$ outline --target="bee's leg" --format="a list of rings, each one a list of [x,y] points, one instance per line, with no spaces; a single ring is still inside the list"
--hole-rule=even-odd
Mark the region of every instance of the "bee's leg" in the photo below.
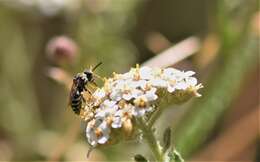
[[[92,94],[92,92],[88,89],[85,87],[84,88],[85,92],[86,90],[91,96]]]
[[[99,86],[93,81],[94,82],[90,82],[97,87]]]
[[[86,100],[83,96],[82,99],[85,104],[86,102]]]

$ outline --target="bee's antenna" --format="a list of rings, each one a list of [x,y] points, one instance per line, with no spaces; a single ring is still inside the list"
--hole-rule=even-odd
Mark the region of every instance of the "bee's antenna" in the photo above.
[[[102,63],[103,62],[99,62],[98,64],[91,69],[91,71],[96,71],[94,70],[102,64]]]

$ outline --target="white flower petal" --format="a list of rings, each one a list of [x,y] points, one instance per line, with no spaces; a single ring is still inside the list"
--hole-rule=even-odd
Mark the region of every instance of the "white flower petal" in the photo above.
[[[191,71],[187,71],[186,73],[185,71],[185,76],[188,77],[189,77],[195,74],[195,72]]]
[[[93,97],[99,99],[101,99],[105,97],[106,95],[106,93],[104,89],[102,88],[103,89],[98,89],[93,93]]]
[[[147,80],[152,78],[153,77],[152,73],[152,69],[149,67],[141,67],[139,72],[140,74],[140,78],[143,79],[147,79]]]
[[[186,81],[188,85],[193,86],[197,85],[197,79],[193,77],[189,77],[191,78],[187,78]]]
[[[129,94],[123,94],[122,98],[126,100],[127,101],[131,100],[133,98],[132,94],[128,93]]]
[[[158,78],[151,80],[150,82],[152,86],[160,87],[164,88],[162,87],[167,87],[167,82],[165,80]]]
[[[182,81],[183,82],[178,82],[175,87],[176,87],[176,89],[180,90],[184,90],[188,88],[189,87],[186,82]]]
[[[122,121],[120,116],[116,116],[113,118],[113,122],[111,126],[113,127],[111,128],[120,128],[122,125]]]
[[[145,113],[146,112],[144,108],[135,107],[132,112],[132,115],[138,117],[140,117],[144,115]]]
[[[130,86],[129,87],[133,89],[134,88],[136,88],[141,87],[146,85],[147,81],[143,80],[140,80],[136,81],[130,81],[126,84]]]
[[[115,106],[116,102],[114,101],[109,100],[105,100],[103,103],[104,106],[109,108],[113,108],[111,107]]]
[[[99,145],[100,144],[104,144],[108,141],[109,137],[108,135],[104,136],[101,136],[98,140]]]
[[[117,90],[113,90],[110,95],[110,98],[115,101],[119,101],[122,97],[122,92]]]
[[[163,75],[167,77],[171,77],[170,78],[174,76],[174,75],[179,73],[180,71],[176,69],[172,68],[167,68],[163,70]]]
[[[175,91],[176,89],[176,87],[172,85],[168,85],[167,90],[167,91],[171,93]]]
[[[146,91],[145,95],[148,100],[149,101],[153,101],[157,99],[158,97],[156,94],[157,89],[155,88],[150,89],[152,90]]]
[[[132,79],[134,75],[134,73],[135,72],[132,71],[122,74],[122,79],[128,80],[126,79]]]
[[[141,90],[137,89],[133,89],[135,90],[132,90],[132,97],[135,98],[136,98],[144,94]]]

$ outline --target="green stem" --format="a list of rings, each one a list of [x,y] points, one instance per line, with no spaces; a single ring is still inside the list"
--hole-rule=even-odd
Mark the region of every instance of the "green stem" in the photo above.
[[[156,110],[157,108],[156,112],[153,113],[150,118],[148,122],[148,126],[149,128],[153,127],[154,124],[160,116],[165,108],[169,105],[169,101],[168,99],[166,100],[159,100],[157,104],[156,105]],[[162,91],[160,95],[163,97],[166,97],[167,96],[167,92],[163,91]],[[157,106],[160,105],[160,107]]]
[[[151,117],[149,121],[148,120],[148,124],[147,124],[149,128],[151,128],[162,113],[163,111],[162,110],[164,109],[158,109]]]
[[[138,127],[143,131],[143,136],[145,139],[153,154],[156,160],[156,161],[160,162],[164,162],[164,155],[163,155],[161,147],[158,141],[156,140],[153,130],[151,129],[143,118],[137,118],[138,123]]]

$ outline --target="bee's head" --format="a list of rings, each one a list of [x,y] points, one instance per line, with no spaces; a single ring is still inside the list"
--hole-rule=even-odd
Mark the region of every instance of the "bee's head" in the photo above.
[[[78,83],[79,84],[84,84],[84,85],[88,83],[88,82],[92,82],[94,81],[94,77],[93,70],[94,72],[96,68],[100,65],[101,65],[101,62],[95,66],[93,67],[95,68],[90,68],[85,70],[83,73],[79,73],[74,77],[73,81]]]
[[[87,68],[83,73],[84,73],[87,80],[87,81],[92,82],[94,81],[94,77],[92,76],[94,76],[93,72],[95,71],[97,67],[99,67],[102,63],[101,62],[99,63],[92,68],[91,66],[88,70]]]
[[[84,71],[85,77],[87,80],[88,81],[93,81],[93,72],[92,71],[87,69],[87,70]]]
[[[74,77],[73,81],[76,83],[77,82],[79,84],[84,84],[85,85],[89,80],[86,74],[85,75],[85,71],[84,73],[79,73]]]

